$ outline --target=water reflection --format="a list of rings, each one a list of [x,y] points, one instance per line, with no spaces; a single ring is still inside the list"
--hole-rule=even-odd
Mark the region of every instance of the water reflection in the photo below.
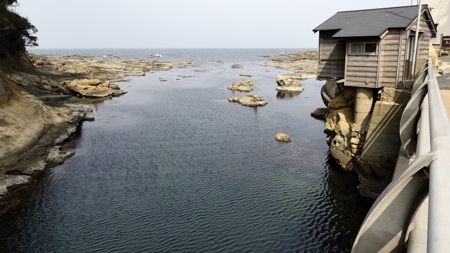
[[[281,91],[277,92],[277,96],[276,94],[277,99],[291,99],[301,94],[303,92],[284,92]]]

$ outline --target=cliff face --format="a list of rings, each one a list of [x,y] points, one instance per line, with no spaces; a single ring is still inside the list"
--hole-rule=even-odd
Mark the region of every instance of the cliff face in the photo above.
[[[41,173],[45,168],[61,162],[72,153],[59,152],[59,144],[75,131],[80,121],[84,117],[84,112],[76,112],[68,108],[56,108],[45,105],[35,96],[31,95],[22,88],[8,80],[4,72],[13,72],[15,71],[5,66],[0,72],[0,214],[18,201],[10,201],[18,196],[13,193],[17,187],[31,182],[33,178]]]

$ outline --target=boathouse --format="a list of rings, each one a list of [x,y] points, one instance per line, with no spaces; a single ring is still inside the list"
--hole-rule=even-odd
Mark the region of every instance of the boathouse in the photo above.
[[[312,30],[319,33],[319,56],[318,79],[332,79],[347,86],[366,88],[379,88],[383,87],[402,88],[407,81],[413,80],[412,69],[412,62],[414,50],[416,28],[419,6],[409,6],[339,12]],[[420,65],[428,58],[430,39],[436,36],[436,27],[427,5],[422,5],[418,40],[417,65]]]

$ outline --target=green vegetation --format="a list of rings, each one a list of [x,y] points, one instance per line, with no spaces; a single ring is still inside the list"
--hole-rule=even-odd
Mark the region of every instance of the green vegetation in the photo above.
[[[10,55],[19,55],[23,54],[26,50],[26,46],[37,46],[37,37],[32,35],[37,32],[36,27],[29,22],[27,18],[22,17],[15,12],[14,7],[18,6],[17,0],[0,0],[0,58],[4,58]]]

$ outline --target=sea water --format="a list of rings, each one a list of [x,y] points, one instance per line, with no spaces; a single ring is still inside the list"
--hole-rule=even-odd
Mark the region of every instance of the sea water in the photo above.
[[[80,132],[65,145],[65,150],[73,150],[76,154],[62,165],[49,170],[38,183],[32,185],[33,197],[26,203],[0,217],[0,252],[344,252],[349,251],[368,207],[358,195],[356,188],[357,180],[353,174],[344,172],[334,164],[325,141],[324,123],[309,116],[316,107],[324,107],[320,97],[321,80],[309,79],[301,82],[305,89],[301,94],[287,96],[276,91],[276,75],[291,72],[259,65],[269,60],[261,56],[276,53],[294,53],[306,49],[64,49],[52,50],[37,49],[30,52],[55,56],[70,55],[89,55],[95,57],[137,58],[153,60],[150,56],[156,54],[163,55],[156,60],[191,61],[194,66],[152,73],[118,85],[129,92],[123,96],[92,105],[96,121],[83,123]],[[255,89],[252,93],[264,98],[269,104],[263,107],[251,108],[228,102],[228,97],[246,95],[226,90],[231,81],[253,79]],[[277,132],[284,132],[292,138],[292,143],[280,143],[275,140]],[[232,69],[231,64],[243,64],[243,69]],[[251,78],[242,77],[238,74],[252,74]],[[197,68],[202,68],[207,72],[193,72]]]

